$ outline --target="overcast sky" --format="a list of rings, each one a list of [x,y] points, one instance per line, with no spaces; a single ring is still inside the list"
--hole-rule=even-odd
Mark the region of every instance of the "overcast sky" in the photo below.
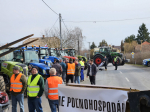
[[[45,0],[46,3],[54,10],[58,13],[61,13],[64,21],[100,21],[119,20],[139,18],[146,18],[150,17],[150,0]],[[52,27],[58,17],[55,13],[50,10],[41,0],[0,0],[0,37],[1,41],[0,42],[4,44],[20,38],[30,34],[34,34],[34,37],[40,37],[42,32],[46,29]],[[94,41],[97,46],[101,40],[104,39],[110,44],[115,45],[120,45],[121,41],[126,37],[132,34],[137,35],[139,27],[142,23],[145,23],[150,32],[150,18],[148,19],[138,19],[127,21],[123,21],[101,22],[88,22],[78,23],[64,22],[68,28],[80,27],[83,31],[83,35],[87,37],[84,42],[85,46],[83,47],[88,48],[88,42],[92,42]],[[58,21],[54,27],[59,27],[59,23]],[[63,26],[62,24],[62,28],[66,28]]]

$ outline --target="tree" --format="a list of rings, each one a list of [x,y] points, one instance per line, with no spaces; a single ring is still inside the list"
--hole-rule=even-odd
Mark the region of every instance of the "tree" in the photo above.
[[[82,30],[78,27],[74,27],[76,28],[65,30],[63,28],[62,32],[62,36],[61,34],[62,38],[62,47],[65,48],[73,48],[78,49],[78,39],[79,41],[79,49],[81,50],[82,47],[83,49],[83,39],[86,37],[82,35]],[[60,32],[59,28],[52,28],[54,29],[49,29],[43,30],[45,31],[41,34],[46,36],[45,37],[45,38],[48,37],[55,37],[59,38],[59,42],[58,40],[52,43],[53,42],[49,42],[51,41],[47,39],[49,38],[45,39],[45,44],[49,45],[47,46],[49,47],[56,45],[59,47],[60,47],[60,37],[59,32]]]
[[[124,51],[124,43],[122,39],[121,44],[121,51]]]
[[[90,49],[93,49],[97,47],[93,41],[92,44],[90,47]]]
[[[144,43],[145,41],[150,42],[150,38],[148,30],[146,27],[147,26],[143,23],[139,28],[136,40],[138,41],[138,44],[141,44],[141,39]]]
[[[104,40],[101,41],[103,42],[100,42],[98,47],[104,46],[108,46],[107,42]]]
[[[131,35],[124,39],[126,40],[123,42],[130,43],[135,40],[136,40],[135,35],[131,34],[133,35]]]

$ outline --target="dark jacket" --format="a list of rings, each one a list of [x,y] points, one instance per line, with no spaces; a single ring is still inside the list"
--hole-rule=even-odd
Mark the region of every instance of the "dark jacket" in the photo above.
[[[92,64],[92,76],[95,76],[97,72],[97,66],[94,64]],[[90,64],[88,65],[87,76],[91,76],[89,75],[90,71]]]
[[[63,62],[61,62],[60,65],[62,66],[63,72],[66,72],[66,64]]]
[[[81,64],[79,62],[76,66],[75,71],[75,76],[81,76]]]
[[[103,59],[104,65],[105,67],[107,64],[107,58],[105,58]],[[104,63],[104,61],[105,61],[105,62]]]
[[[41,76],[37,84],[38,86],[39,84],[40,90],[37,96],[40,97],[43,95],[44,89],[44,80],[42,76]],[[31,82],[35,79],[34,78],[39,74],[34,74],[36,75],[32,75]],[[35,97],[29,97],[27,98],[33,99],[37,98]]]
[[[52,68],[55,68],[57,73],[56,72],[56,76],[60,76],[62,71],[60,70],[62,70],[62,66],[58,63],[56,63],[52,65]]]

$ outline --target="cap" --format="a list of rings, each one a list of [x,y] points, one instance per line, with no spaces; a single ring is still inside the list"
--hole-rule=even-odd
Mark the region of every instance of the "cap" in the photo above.
[[[13,69],[17,70],[21,70],[20,69],[18,66],[14,66]]]
[[[37,66],[33,66],[31,70],[31,72],[33,68],[37,69],[38,72],[38,67]]]
[[[80,61],[83,59],[79,58]]]

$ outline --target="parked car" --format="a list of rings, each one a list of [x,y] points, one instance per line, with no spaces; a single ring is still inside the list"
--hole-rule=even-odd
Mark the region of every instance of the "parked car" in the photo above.
[[[144,59],[143,61],[143,65],[150,67],[150,59]]]

